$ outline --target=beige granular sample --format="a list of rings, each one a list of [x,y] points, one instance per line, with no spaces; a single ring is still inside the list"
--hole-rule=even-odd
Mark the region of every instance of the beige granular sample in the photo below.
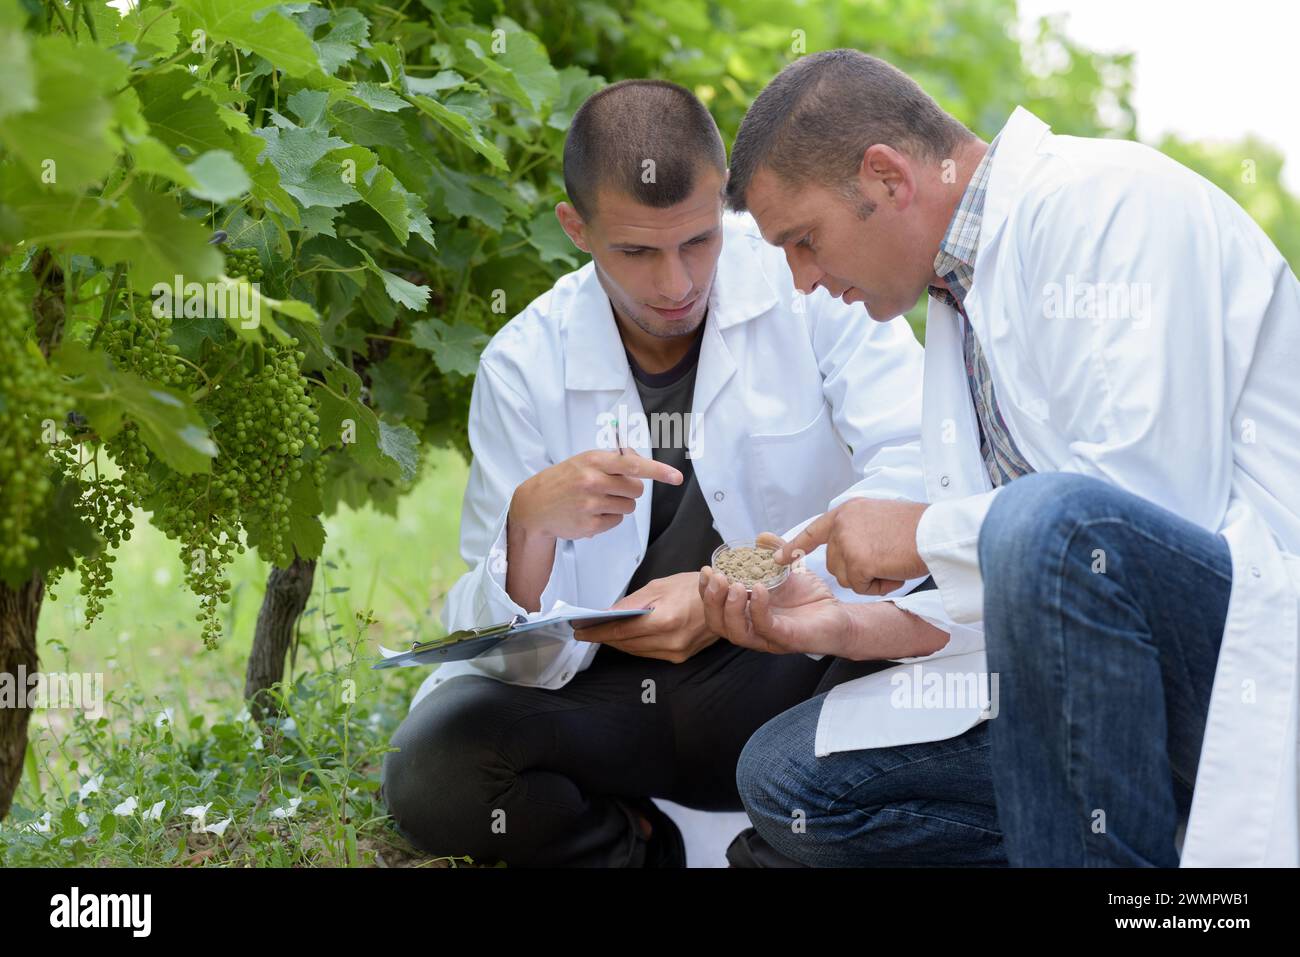
[[[725,551],[717,557],[714,563],[714,569],[727,576],[729,580],[739,582],[748,586],[768,581],[776,576],[782,571],[782,567],[775,562],[772,550],[746,546],[742,546]]]

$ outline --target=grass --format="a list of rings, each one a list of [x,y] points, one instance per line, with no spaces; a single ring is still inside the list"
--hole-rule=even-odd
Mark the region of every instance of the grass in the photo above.
[[[245,663],[268,566],[248,552],[230,571],[234,586],[223,643],[215,650],[204,650],[194,618],[198,603],[184,588],[178,548],[140,518],[135,536],[118,551],[113,594],[100,619],[86,630],[75,576],[65,577],[43,609],[38,633],[42,672],[102,673],[105,700],[102,717],[67,708],[37,709],[32,717],[26,766],[13,809],[0,829],[0,859],[5,865],[190,866],[450,866],[461,860],[423,857],[391,831],[378,798],[380,760],[425,669],[370,670],[380,643],[390,647],[442,633],[435,610],[463,568],[456,542],[467,465],[452,452],[430,454],[426,475],[402,502],[395,516],[351,510],[327,519],[327,544],[302,623],[295,665],[280,696],[284,715],[259,725],[249,719],[242,700]]]

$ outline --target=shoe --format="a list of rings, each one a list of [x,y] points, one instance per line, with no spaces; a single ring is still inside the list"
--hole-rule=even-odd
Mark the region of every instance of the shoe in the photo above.
[[[637,832],[638,842],[644,845],[643,868],[686,868],[686,855],[683,837],[677,825],[652,799],[644,797],[618,799],[632,812],[630,816],[634,818],[639,814],[651,822],[652,832],[648,841],[641,836],[639,821],[637,821]]]
[[[805,865],[785,857],[771,847],[752,826],[737,834],[725,852],[729,867],[736,868],[799,868]]]

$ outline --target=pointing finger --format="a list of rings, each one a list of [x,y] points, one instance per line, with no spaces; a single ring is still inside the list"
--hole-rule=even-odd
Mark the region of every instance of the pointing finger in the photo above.
[[[788,543],[779,549],[773,557],[778,564],[791,564],[797,557],[807,554],[827,542],[834,524],[834,512],[827,512],[815,519]]]

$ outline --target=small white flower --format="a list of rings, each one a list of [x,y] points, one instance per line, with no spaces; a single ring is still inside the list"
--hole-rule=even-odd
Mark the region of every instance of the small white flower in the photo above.
[[[207,804],[184,809],[183,813],[195,819],[192,825],[193,832],[198,833],[204,830],[206,818],[206,814],[213,804],[210,802]]]
[[[124,817],[131,815],[139,805],[137,800],[133,795],[117,805],[112,813],[117,816]]]
[[[76,820],[84,827],[90,827],[90,817],[83,811],[79,811],[76,816]]]
[[[228,818],[217,823],[205,826],[202,830],[221,836],[234,818]]]
[[[264,744],[262,736],[259,734],[254,742],[252,746],[253,750],[264,750]]]
[[[281,726],[282,731],[287,734],[297,730],[296,723],[292,716],[285,720]]]
[[[285,819],[293,816],[302,801],[302,797],[295,797],[290,799],[288,806],[274,809],[271,813],[271,818],[281,819]]]
[[[160,727],[163,723],[171,724],[174,716],[174,709],[169,707],[158,713],[154,722],[154,727]]]
[[[166,801],[164,800],[156,803],[143,815],[146,820],[159,820]]]
[[[251,720],[251,715],[246,706],[235,718],[236,721],[242,723]]]
[[[51,819],[52,815],[50,811],[46,811],[38,820],[26,822],[23,826],[23,829],[37,833],[49,833],[51,829]]]
[[[101,774],[90,778],[80,786],[79,794],[82,799],[99,791],[103,781],[103,775]]]

